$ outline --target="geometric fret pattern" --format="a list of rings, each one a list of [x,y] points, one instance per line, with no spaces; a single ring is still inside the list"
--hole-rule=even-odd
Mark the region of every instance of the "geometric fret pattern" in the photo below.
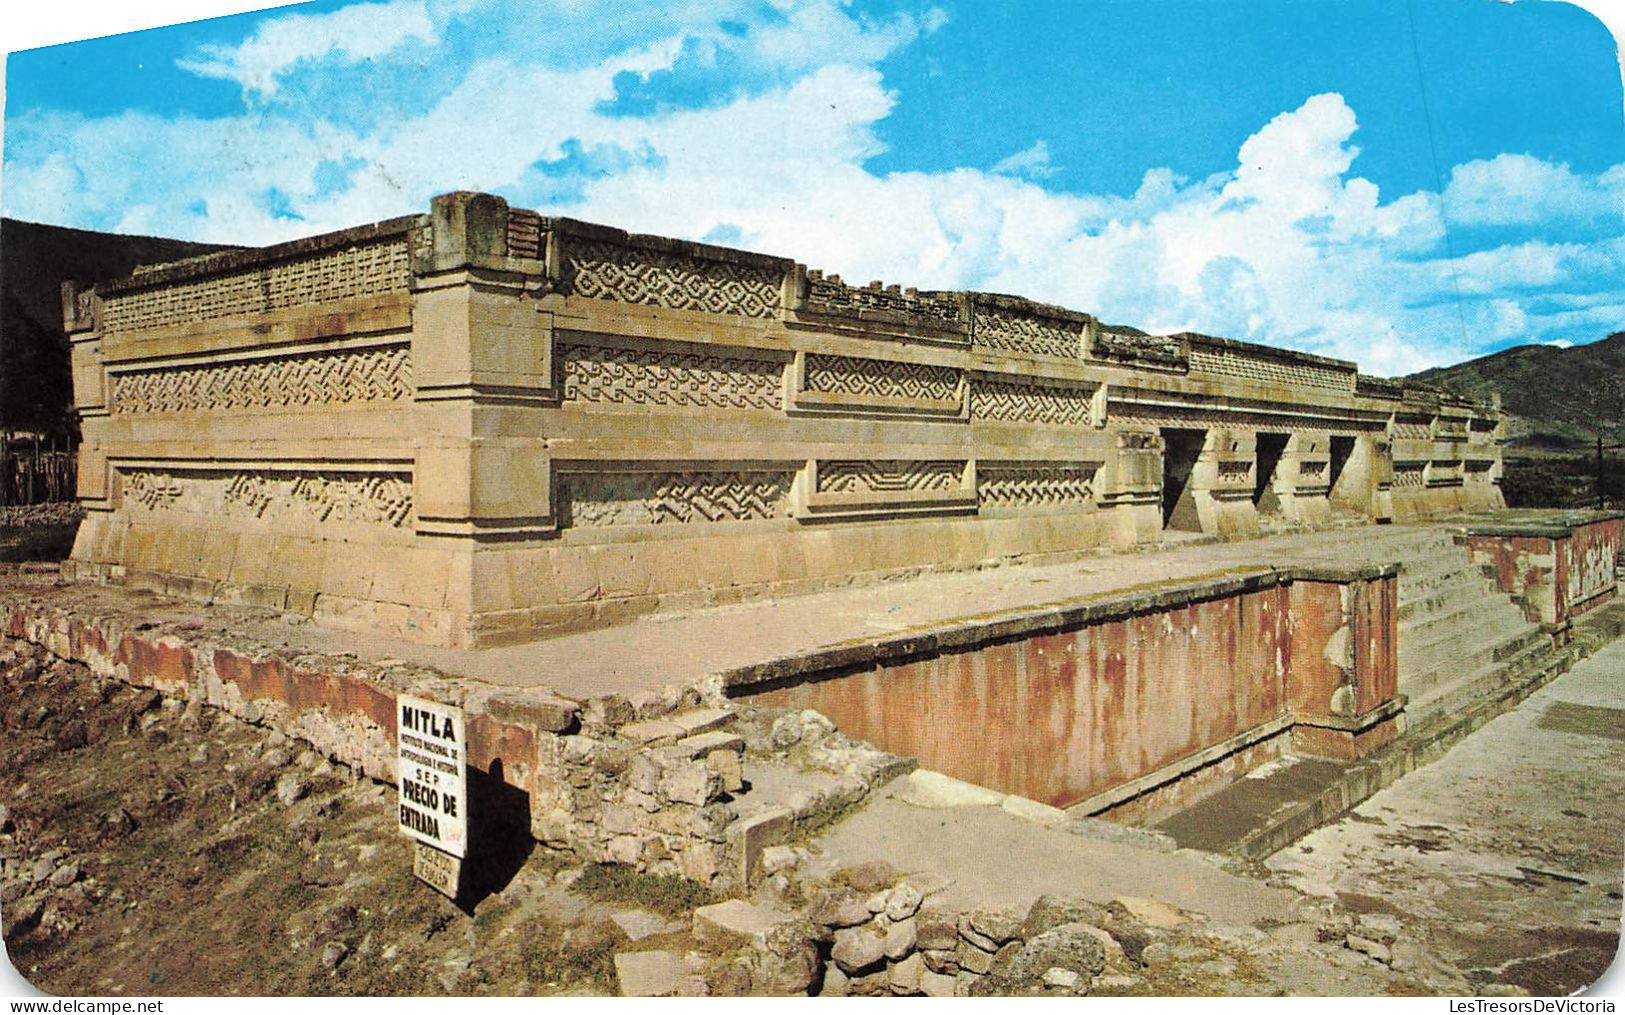
[[[971,383],[971,418],[1003,421],[1066,425],[1086,425],[1092,422],[1092,402],[1099,385],[994,380],[977,377]]]
[[[816,491],[820,493],[897,493],[923,491],[956,490],[962,487],[965,461],[925,461],[861,460],[857,461],[822,461],[818,462]]]
[[[558,510],[562,527],[589,527],[742,521],[783,517],[787,510],[788,497],[795,469],[762,471],[705,470],[638,472],[570,472],[557,475]]]
[[[777,410],[781,408],[783,361],[692,352],[673,352],[580,345],[561,345],[558,352],[562,362],[564,401],[638,405],[663,405],[717,408]]]
[[[1085,325],[1081,323],[1064,323],[1054,320],[1037,318],[979,306],[974,317],[974,345],[991,349],[1040,354],[1076,359],[1082,354]]]
[[[615,243],[573,239],[566,246],[568,292],[577,296],[676,309],[770,319],[777,315],[782,295],[782,272],[768,267],[708,260],[649,249],[632,249]]]
[[[1212,349],[1193,344],[1190,353],[1190,371],[1237,377],[1274,384],[1316,387],[1342,391],[1352,391],[1354,374],[1352,370],[1339,370],[1316,364],[1294,362],[1290,363],[1269,358],[1244,355],[1229,349]]]
[[[384,241],[359,244],[298,259],[148,289],[108,295],[104,302],[104,330],[122,332],[248,315],[283,308],[405,290],[410,280],[410,255],[405,238],[397,237]]]
[[[885,399],[912,399],[955,402],[960,398],[961,371],[956,367],[809,353],[805,359],[804,384],[807,392],[854,395]]]
[[[413,393],[409,347],[401,346],[320,352],[279,359],[261,359],[200,366],[169,367],[111,374],[111,413],[157,413],[282,408],[405,399]]]
[[[400,529],[411,523],[413,504],[411,474],[338,470],[263,471],[230,469],[173,471],[155,468],[122,468],[124,502],[151,511],[171,510],[214,517],[293,520],[302,524],[330,522],[362,523]]]
[[[977,485],[978,501],[982,506],[1000,508],[1043,507],[1089,503],[1094,498],[1094,483],[1098,465],[1093,463],[979,463],[977,467]]]

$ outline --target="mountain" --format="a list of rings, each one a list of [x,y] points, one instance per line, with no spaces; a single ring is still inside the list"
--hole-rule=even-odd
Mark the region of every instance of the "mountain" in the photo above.
[[[54,226],[0,218],[0,429],[63,433],[73,430],[68,344],[62,321],[60,285],[67,280],[90,282],[127,275],[136,265],[169,261],[231,247],[155,237],[112,234]]]
[[[1448,367],[1431,369],[1406,379],[1436,385],[1457,393],[1483,399],[1498,391],[1509,418],[1509,444],[1515,448],[1562,450],[1590,446],[1600,432],[1606,442],[1616,443],[1625,438],[1625,330],[1593,343],[1566,348],[1527,344]]]

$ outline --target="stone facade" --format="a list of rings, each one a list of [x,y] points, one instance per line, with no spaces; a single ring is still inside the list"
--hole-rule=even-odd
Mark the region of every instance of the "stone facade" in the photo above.
[[[486,194],[436,198],[430,213],[255,250],[196,257],[64,294],[83,432],[78,491],[89,513],[73,553],[73,571],[196,597],[310,614],[324,622],[461,647],[512,642],[664,608],[715,604],[910,570],[1049,557],[1158,541],[1166,527],[1237,537],[1280,526],[1321,527],[1338,515],[1402,521],[1501,505],[1499,410],[1357,374],[1354,364],[1194,334],[1153,337],[1072,311],[1006,296],[849,285],[789,260],[538,216]]]

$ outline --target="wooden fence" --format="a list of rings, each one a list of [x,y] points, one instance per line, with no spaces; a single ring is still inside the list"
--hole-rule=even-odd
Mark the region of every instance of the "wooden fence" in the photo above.
[[[71,440],[60,436],[45,436],[29,433],[0,432],[0,506],[27,505],[75,500],[77,451]]]

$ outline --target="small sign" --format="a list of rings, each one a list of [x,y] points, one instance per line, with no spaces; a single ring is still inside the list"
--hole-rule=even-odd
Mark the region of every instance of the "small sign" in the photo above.
[[[458,859],[466,856],[468,823],[465,758],[465,728],[462,710],[437,702],[403,695],[398,697],[398,745],[399,827],[403,834]]]
[[[416,877],[449,898],[456,900],[460,881],[461,859],[420,842],[415,843],[413,872]]]

